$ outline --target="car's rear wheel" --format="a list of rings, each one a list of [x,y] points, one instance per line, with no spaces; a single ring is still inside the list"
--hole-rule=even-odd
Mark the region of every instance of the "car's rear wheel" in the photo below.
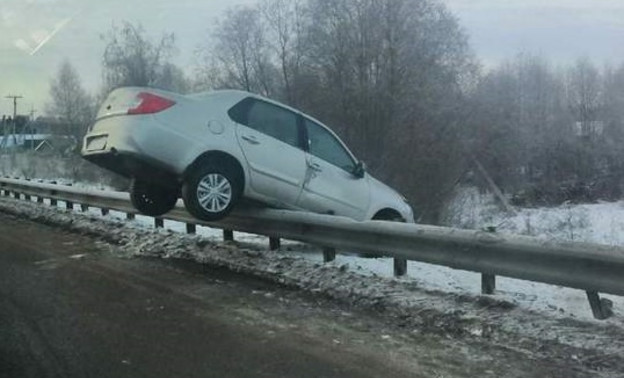
[[[174,189],[166,187],[146,181],[135,178],[133,178],[131,183],[130,194],[131,203],[140,213],[151,216],[159,216],[168,212],[174,208],[178,197],[178,191]]]
[[[198,167],[189,175],[182,188],[182,195],[185,206],[190,213],[197,218],[208,221],[216,221],[228,215],[240,198],[242,191],[241,181],[235,171],[227,166],[213,163],[209,163]]]
[[[392,211],[381,211],[374,216],[371,220],[378,220],[394,222],[405,222],[405,221],[398,212]],[[384,253],[380,252],[374,253],[369,252],[367,253],[360,253],[359,257],[368,258],[379,258],[384,257]]]

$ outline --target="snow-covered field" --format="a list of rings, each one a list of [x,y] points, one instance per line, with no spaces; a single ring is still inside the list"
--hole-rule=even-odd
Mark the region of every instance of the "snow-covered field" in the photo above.
[[[593,204],[565,204],[557,207],[541,208],[516,208],[517,215],[509,215],[499,209],[491,195],[481,194],[474,188],[465,188],[458,193],[446,212],[446,222],[449,226],[471,229],[482,229],[488,227],[495,227],[498,232],[527,235],[550,240],[565,241],[579,241],[610,245],[624,246],[624,201],[614,202],[604,202]]]

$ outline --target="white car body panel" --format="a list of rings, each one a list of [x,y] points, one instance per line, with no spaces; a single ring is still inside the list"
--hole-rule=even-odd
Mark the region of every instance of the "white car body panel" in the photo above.
[[[249,187],[255,193],[278,204],[290,207],[297,203],[306,174],[305,152],[299,149],[243,125],[236,126],[238,141],[249,167]]]
[[[298,203],[299,207],[309,209],[315,212],[324,213],[335,213],[355,219],[365,219],[365,214],[369,206],[370,198],[370,187],[367,174],[362,178],[358,178],[340,168],[306,152],[308,165],[316,168],[309,169],[300,199]]]

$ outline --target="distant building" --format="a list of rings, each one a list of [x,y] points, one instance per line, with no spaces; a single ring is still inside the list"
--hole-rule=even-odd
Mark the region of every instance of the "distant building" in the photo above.
[[[76,142],[75,138],[69,136],[49,134],[11,134],[6,136],[0,136],[0,149],[13,149],[42,151],[64,151],[75,146]]]

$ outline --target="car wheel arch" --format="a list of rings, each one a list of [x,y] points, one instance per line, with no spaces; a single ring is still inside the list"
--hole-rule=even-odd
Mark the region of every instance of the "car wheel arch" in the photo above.
[[[239,177],[242,188],[244,189],[246,184],[246,176],[242,165],[237,158],[225,152],[217,150],[207,151],[198,156],[185,170],[182,177],[185,181],[188,177],[197,167],[210,162],[219,162],[229,167],[235,171]]]
[[[405,221],[404,217],[400,214],[400,212],[392,208],[384,208],[375,212],[371,220],[378,220],[393,221],[400,220],[401,222],[405,222]]]

